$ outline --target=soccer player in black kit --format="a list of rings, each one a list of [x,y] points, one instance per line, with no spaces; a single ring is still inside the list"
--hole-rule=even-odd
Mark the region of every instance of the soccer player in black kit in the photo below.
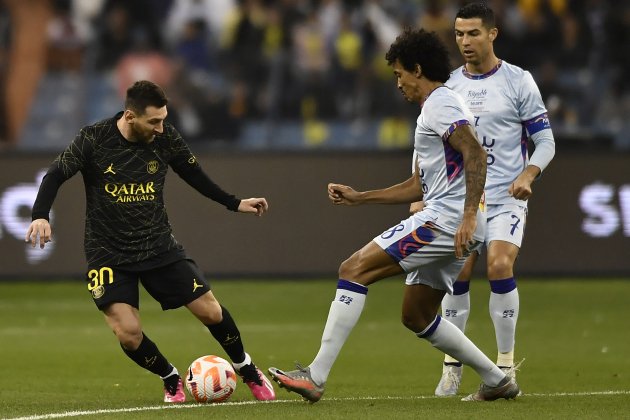
[[[252,361],[250,355],[245,352],[240,333],[228,310],[218,302],[199,268],[186,254],[182,246],[174,239],[163,201],[163,190],[168,166],[200,193],[234,211],[261,216],[268,208],[265,198],[239,199],[223,190],[207,176],[176,129],[166,121],[168,100],[160,86],[148,81],[137,81],[127,91],[125,110],[110,118],[82,128],[72,143],[55,159],[42,181],[32,212],[32,222],[26,235],[26,241],[43,248],[52,236],[49,220],[49,212],[60,186],[79,171],[83,174],[87,202],[84,245],[88,267],[86,282],[95,303],[119,341],[124,353],[140,366],[161,377],[164,382],[164,401],[174,403],[185,402],[181,376],[143,331],[139,314],[139,281],[164,310],[185,306],[206,326],[228,355],[238,373],[258,400],[274,400],[275,395],[272,385]]]

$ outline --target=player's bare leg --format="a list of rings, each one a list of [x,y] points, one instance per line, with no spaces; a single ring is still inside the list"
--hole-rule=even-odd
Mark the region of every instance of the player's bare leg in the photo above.
[[[155,344],[143,333],[138,309],[125,303],[113,303],[103,310],[106,321],[118,339],[122,349],[128,357],[141,367],[159,376],[164,381],[164,402],[173,403],[180,403],[185,401],[185,395],[183,391],[182,381],[176,368],[167,361]]]

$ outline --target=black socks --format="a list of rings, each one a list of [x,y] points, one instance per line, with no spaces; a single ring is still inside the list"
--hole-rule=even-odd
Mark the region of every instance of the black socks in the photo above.
[[[147,336],[143,334],[143,338],[139,347],[135,351],[128,350],[121,346],[126,355],[141,367],[164,378],[172,372],[173,367],[160,352],[155,344]]]
[[[222,321],[217,324],[211,325],[206,325],[213,336],[223,348],[233,363],[242,363],[245,359],[244,347],[241,340],[240,333],[233,319],[228,311],[225,307],[221,306],[222,310]]]

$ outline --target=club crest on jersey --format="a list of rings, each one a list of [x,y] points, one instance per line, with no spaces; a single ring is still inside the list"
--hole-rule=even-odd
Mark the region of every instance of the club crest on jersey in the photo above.
[[[147,165],[147,172],[150,174],[154,174],[158,171],[159,165],[157,161],[153,160],[151,161],[149,161]]]
[[[102,285],[100,285],[95,288],[91,290],[91,292],[93,296],[94,299],[98,299],[102,297],[104,295],[105,291],[104,286]]]

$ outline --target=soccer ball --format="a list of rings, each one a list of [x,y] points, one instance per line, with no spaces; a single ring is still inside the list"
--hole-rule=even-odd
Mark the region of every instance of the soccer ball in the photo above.
[[[188,369],[185,381],[186,387],[193,398],[198,402],[211,403],[215,403],[227,401],[236,388],[237,377],[232,365],[224,359],[214,355],[207,355],[199,358],[193,361]]]

